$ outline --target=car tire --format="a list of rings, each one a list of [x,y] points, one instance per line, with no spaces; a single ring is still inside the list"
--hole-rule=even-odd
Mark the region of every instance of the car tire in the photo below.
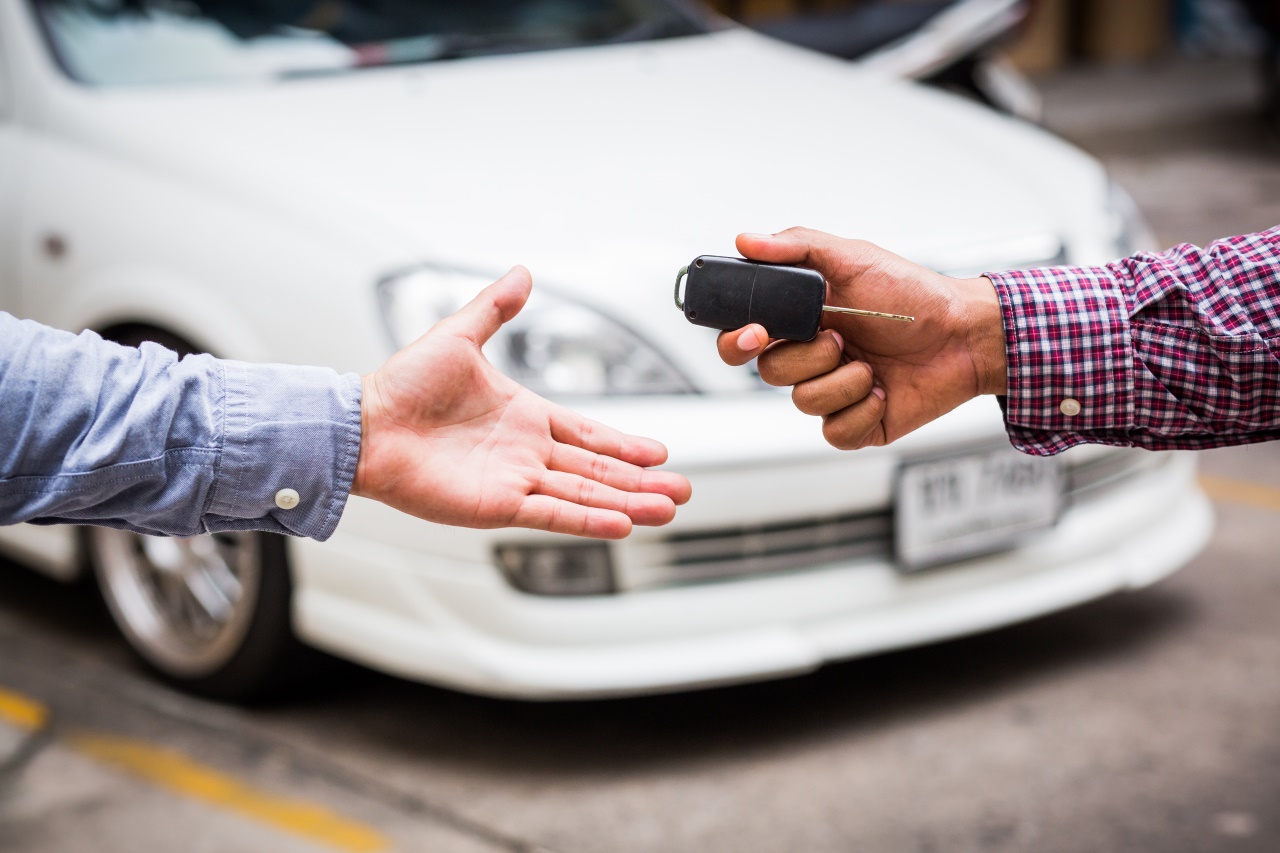
[[[292,631],[292,587],[285,537],[263,532],[228,532],[187,538],[151,536],[111,528],[85,527],[82,541],[107,610],[128,645],[146,665],[165,680],[187,691],[218,699],[245,702],[277,697],[281,688],[294,682],[313,660]],[[197,351],[183,341],[156,329],[128,327],[107,332],[104,336],[131,346],[150,340],[168,347],[183,355]]]

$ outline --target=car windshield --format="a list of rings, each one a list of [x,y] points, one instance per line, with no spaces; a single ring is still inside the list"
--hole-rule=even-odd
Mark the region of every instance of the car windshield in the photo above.
[[[709,23],[698,9],[677,0],[345,0],[33,0],[58,61],[72,78],[95,86],[242,81],[339,73],[356,69],[484,55],[674,37],[707,31]]]

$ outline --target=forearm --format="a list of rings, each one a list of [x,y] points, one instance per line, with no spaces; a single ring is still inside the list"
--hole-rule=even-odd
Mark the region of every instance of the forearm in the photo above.
[[[1083,441],[1160,449],[1193,449],[1280,438],[1280,360],[1272,349],[1280,337],[1280,228],[1263,233],[1221,241],[1205,249],[1185,245],[1161,254],[1143,254],[1097,268],[1064,268],[991,274],[1003,312],[1007,360],[1007,425],[1013,445],[1029,453],[1051,454]]]
[[[90,523],[179,536],[233,529],[257,529],[323,538],[331,534],[346,503],[360,442],[360,380],[315,368],[243,364],[200,355],[181,359],[159,346],[120,347],[89,333],[76,336],[0,314],[0,507],[0,523]],[[277,493],[292,488],[301,498],[292,509],[278,505]]]

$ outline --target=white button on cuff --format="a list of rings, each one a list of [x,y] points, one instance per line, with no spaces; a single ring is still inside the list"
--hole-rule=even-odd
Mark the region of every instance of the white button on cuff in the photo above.
[[[285,488],[276,492],[274,497],[276,505],[280,508],[287,510],[295,508],[300,503],[300,496],[298,492],[291,488]]]
[[[1064,398],[1059,407],[1062,414],[1068,417],[1073,417],[1079,415],[1082,410],[1082,407],[1079,401],[1073,398]]]

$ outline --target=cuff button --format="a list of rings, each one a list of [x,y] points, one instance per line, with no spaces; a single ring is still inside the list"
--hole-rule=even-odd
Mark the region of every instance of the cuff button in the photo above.
[[[300,503],[300,496],[298,492],[291,488],[286,488],[278,490],[274,497],[275,503],[279,508],[287,510],[295,508]]]
[[[1068,417],[1075,417],[1081,413],[1082,407],[1079,401],[1073,398],[1066,398],[1061,401],[1059,408],[1062,414]]]

